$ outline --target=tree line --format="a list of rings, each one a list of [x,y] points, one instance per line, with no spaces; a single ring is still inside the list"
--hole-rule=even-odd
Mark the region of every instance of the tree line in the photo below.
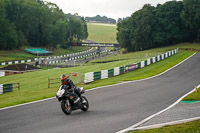
[[[79,19],[73,16],[67,17],[59,7],[55,4],[49,2],[45,2],[41,0],[0,0],[0,49],[12,49],[19,48],[22,46],[27,45],[35,47],[48,47],[52,49],[56,48],[59,45],[64,48],[68,48],[71,43],[79,42],[83,39],[88,38],[87,26],[86,22],[83,18]]]
[[[102,16],[98,15],[94,17],[85,17],[85,20],[88,22],[92,22],[105,23],[112,24],[116,24],[116,20],[111,18],[107,18],[106,16]]]
[[[159,4],[155,7],[148,4],[144,5],[142,9],[135,12],[129,17],[124,19],[117,24],[117,40],[121,46],[129,51],[136,51],[165,46],[171,45],[184,42],[200,42],[200,0],[184,0],[182,1],[170,1],[163,4]]]

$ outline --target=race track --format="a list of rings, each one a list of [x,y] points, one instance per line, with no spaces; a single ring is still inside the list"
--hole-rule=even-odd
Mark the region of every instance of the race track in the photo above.
[[[172,104],[182,96],[192,90],[194,86],[200,84],[200,53],[198,53],[192,57],[188,60],[176,67],[160,76],[146,80],[126,83],[87,91],[85,95],[88,99],[90,104],[90,108],[88,112],[83,112],[79,110],[74,112],[69,116],[65,115],[61,110],[59,102],[55,98],[51,100],[41,102],[22,106],[3,110],[0,110],[0,129],[1,133],[71,133],[113,133],[119,131],[137,123],[151,115],[156,113]]]

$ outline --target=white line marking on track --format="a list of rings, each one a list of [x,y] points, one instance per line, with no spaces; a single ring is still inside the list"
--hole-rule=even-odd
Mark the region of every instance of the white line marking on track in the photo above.
[[[180,124],[193,121],[198,120],[200,119],[200,117],[196,117],[192,118],[180,120],[170,122],[158,124],[141,127],[135,128],[131,131],[140,130],[151,129],[155,128],[159,128],[164,126],[175,125],[176,124]]]
[[[16,105],[3,108],[0,109],[0,111],[3,110],[12,108],[22,106],[31,104],[40,102],[50,100],[55,98],[57,97],[53,97],[49,98],[36,101],[25,103],[24,104],[20,104]]]

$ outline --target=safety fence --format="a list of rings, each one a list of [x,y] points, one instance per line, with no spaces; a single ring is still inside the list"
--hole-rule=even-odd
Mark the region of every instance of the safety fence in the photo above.
[[[13,90],[13,88],[18,88],[19,91],[20,89],[20,84],[18,83],[10,83],[8,84],[0,84],[0,94],[2,94],[8,92],[12,92]]]
[[[85,73],[85,78],[84,82],[87,83],[88,83],[101,79],[103,79],[115,76],[122,74],[126,72],[133,71],[137,69],[142,68],[146,66],[150,65],[161,60],[163,60],[177,53],[178,53],[178,49],[174,49],[174,50],[169,51],[163,54],[158,55],[154,57],[148,59],[144,61],[142,61],[138,63],[128,65],[119,67],[116,67],[112,69],[107,70],[103,70],[95,72],[91,72]]]
[[[73,82],[73,83],[77,85],[78,84],[82,83],[83,81],[83,74],[79,72],[78,73],[76,72],[72,72],[74,73],[65,74],[69,76],[69,77]],[[57,87],[60,83],[61,84],[60,78],[48,78],[48,88],[52,87],[54,83],[55,84],[56,84]]]

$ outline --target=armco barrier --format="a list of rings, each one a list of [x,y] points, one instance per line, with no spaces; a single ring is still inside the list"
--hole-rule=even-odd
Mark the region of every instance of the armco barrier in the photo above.
[[[131,64],[126,66],[117,67],[112,69],[106,70],[102,70],[97,72],[93,72],[85,73],[85,78],[84,82],[87,83],[91,82],[96,80],[103,79],[119,75],[124,73],[127,72],[142,68],[146,66],[150,65],[161,60],[165,60],[164,59],[173,55],[177,53],[178,53],[178,49],[174,49],[176,50],[172,50],[160,55],[158,55],[154,57],[148,59],[135,64]]]

